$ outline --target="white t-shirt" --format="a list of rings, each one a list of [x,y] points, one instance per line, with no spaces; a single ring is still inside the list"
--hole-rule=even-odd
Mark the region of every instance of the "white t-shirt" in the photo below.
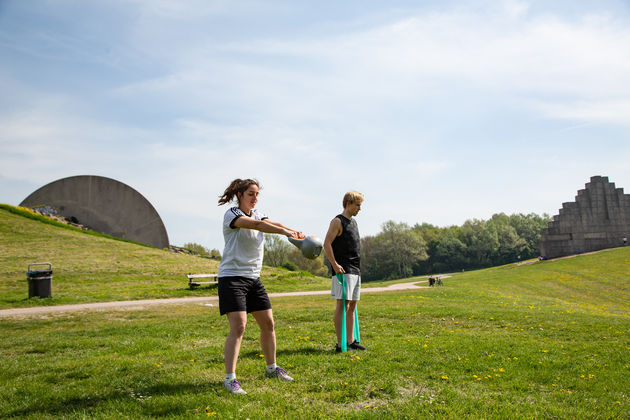
[[[264,249],[264,233],[257,230],[237,227],[233,225],[234,221],[238,218],[243,216],[252,218],[256,220],[263,220],[268,218],[264,214],[254,209],[250,215],[246,215],[239,207],[232,207],[225,212],[223,224],[223,232],[225,245],[219,268],[219,277],[238,276],[255,279],[260,277],[262,265]]]

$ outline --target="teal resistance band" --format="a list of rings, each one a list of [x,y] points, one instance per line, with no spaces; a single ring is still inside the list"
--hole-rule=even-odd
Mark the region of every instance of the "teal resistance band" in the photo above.
[[[342,320],[341,343],[341,351],[346,353],[347,349],[347,336],[346,303],[345,278],[344,274],[336,274],[337,278],[340,283],[342,288],[343,310]],[[356,342],[360,344],[360,332],[358,314],[358,309],[355,305],[354,318],[354,337]]]

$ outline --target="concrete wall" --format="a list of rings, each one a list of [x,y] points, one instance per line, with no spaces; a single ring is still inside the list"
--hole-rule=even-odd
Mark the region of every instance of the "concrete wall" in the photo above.
[[[622,188],[615,188],[615,184],[610,182],[607,177],[593,176],[583,190],[579,190],[574,202],[563,203],[562,207],[542,234],[540,246],[541,255],[546,258],[551,258],[582,253],[621,246],[625,237],[630,239],[630,195],[624,193]]]
[[[95,231],[151,245],[160,248],[169,247],[169,239],[164,225],[159,215],[153,206],[139,193],[127,185],[113,179],[97,176],[75,176],[58,180],[46,185],[29,195],[20,205],[26,207],[31,207],[48,205],[57,209],[58,213],[67,218],[75,217],[79,223],[86,226]]]

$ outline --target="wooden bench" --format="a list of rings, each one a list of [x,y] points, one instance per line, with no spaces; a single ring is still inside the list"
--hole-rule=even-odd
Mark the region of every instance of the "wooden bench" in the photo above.
[[[188,273],[187,276],[189,282],[188,283],[188,284],[191,290],[192,289],[203,284],[218,284],[218,274],[194,274]],[[195,280],[200,278],[211,278],[216,279],[213,281],[197,281]]]

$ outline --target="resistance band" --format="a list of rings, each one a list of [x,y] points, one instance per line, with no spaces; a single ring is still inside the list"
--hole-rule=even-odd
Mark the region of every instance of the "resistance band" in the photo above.
[[[346,297],[345,278],[344,274],[336,274],[337,278],[341,285],[342,289],[343,309],[342,321],[341,342],[340,346],[342,352],[347,352],[347,330],[346,307]],[[358,309],[355,305],[354,316],[354,337],[356,342],[360,344],[360,332],[358,314]]]

